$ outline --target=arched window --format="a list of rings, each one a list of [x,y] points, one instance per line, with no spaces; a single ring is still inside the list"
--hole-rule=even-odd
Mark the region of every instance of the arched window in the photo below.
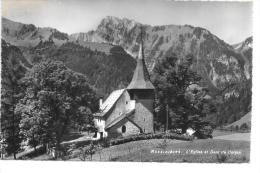
[[[126,126],[124,124],[122,127],[122,133],[125,133],[126,131]]]

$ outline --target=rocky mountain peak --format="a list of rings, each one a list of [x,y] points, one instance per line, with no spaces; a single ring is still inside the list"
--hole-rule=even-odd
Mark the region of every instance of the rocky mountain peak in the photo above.
[[[253,40],[252,36],[245,39],[245,40],[240,43],[233,45],[234,49],[235,49],[241,52],[247,51],[248,49],[252,49]]]
[[[129,27],[133,27],[135,25],[141,25],[141,24],[133,20],[126,18],[120,18],[112,16],[106,16],[106,17],[102,19],[98,27],[99,28],[105,26],[116,26],[118,27],[123,26],[127,28]]]

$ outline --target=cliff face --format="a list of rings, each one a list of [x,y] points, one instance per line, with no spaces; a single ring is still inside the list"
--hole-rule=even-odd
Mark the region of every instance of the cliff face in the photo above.
[[[252,56],[253,42],[253,38],[252,36],[245,39],[245,40],[240,43],[239,43],[235,45],[233,45],[233,47],[235,50],[237,52],[242,55],[243,58],[246,63],[245,63],[244,67],[245,71],[245,76],[246,74],[247,79],[249,79],[251,78],[252,68]]]

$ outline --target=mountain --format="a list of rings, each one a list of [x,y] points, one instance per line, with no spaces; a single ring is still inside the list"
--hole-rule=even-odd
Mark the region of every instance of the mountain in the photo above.
[[[110,50],[115,46],[113,44],[109,43],[95,42],[83,41],[81,41],[85,39],[80,37],[84,37],[85,34],[83,33],[77,33],[79,34],[74,34],[75,37],[71,37],[70,35],[69,40],[71,42],[72,42],[76,43],[80,45],[88,48],[94,51],[104,52],[104,53],[108,55],[110,54]]]
[[[252,36],[245,39],[245,40],[239,43],[232,45],[232,47],[236,50],[240,52],[242,52],[252,49],[253,45],[253,38]]]
[[[114,45],[105,43],[89,42],[83,41],[85,42],[78,41],[74,39],[73,38],[69,39],[69,35],[61,32],[56,29],[48,27],[40,28],[42,27],[36,27],[35,25],[31,24],[25,24],[9,20],[10,19],[2,18],[2,38],[8,42],[9,43],[13,45],[26,50],[26,49],[31,48],[37,46],[41,42],[52,41],[54,42],[56,46],[60,46],[65,43],[70,42],[72,41],[85,47],[87,47],[94,51],[96,50],[108,54],[110,53],[110,49],[114,47]],[[79,32],[78,36],[79,38],[81,34]]]
[[[122,46],[127,52],[136,57],[141,37],[141,27],[143,28],[144,36],[143,35],[146,61],[150,72],[152,72],[154,65],[158,59],[164,56],[169,56],[173,53],[177,53],[180,57],[184,57],[187,54],[193,54],[195,58],[193,67],[203,78],[203,84],[215,90],[221,90],[223,89],[232,82],[237,82],[245,80],[251,77],[247,75],[251,73],[247,67],[249,62],[246,61],[240,53],[235,51],[232,46],[226,43],[210,32],[203,28],[186,25],[182,26],[178,25],[171,25],[157,26],[143,25],[140,23],[124,18],[122,19],[115,17],[108,16],[101,21],[96,30],[87,32],[88,33],[73,34],[69,36],[70,40],[76,40],[82,42],[92,42],[109,43]]]
[[[8,42],[15,46],[30,47],[36,46],[41,40],[44,41],[51,39],[57,44],[60,45],[64,43],[68,40],[68,34],[63,33],[53,28],[49,28],[49,27],[44,28],[36,27],[35,25],[31,24],[24,24],[17,22],[15,22],[5,18],[2,18],[2,38],[3,38]]]
[[[209,88],[210,93],[216,102],[218,114],[210,118],[219,125],[231,123],[237,120],[247,113],[251,110],[252,62],[252,48],[250,48],[250,38],[242,42],[234,48],[204,28],[189,26],[191,25],[172,25],[156,26],[144,25],[138,22],[128,19],[108,16],[102,20],[95,30],[84,33],[77,33],[68,35],[52,28],[39,28],[32,25],[23,24],[11,21],[7,19],[3,19],[2,30],[2,38],[7,41],[19,47],[24,57],[32,64],[36,63],[46,58],[50,58],[62,61],[70,68],[75,71],[85,74],[90,80],[91,84],[103,95],[108,95],[112,90],[125,87],[130,82],[135,65],[135,59],[141,39],[141,27],[143,31],[143,37],[146,62],[151,75],[153,75],[153,68],[160,58],[164,56],[170,56],[174,53],[177,54],[181,61],[187,54],[193,54],[194,58],[192,67],[202,78],[201,86]]]
[[[253,42],[253,38],[252,36],[245,39],[245,40],[240,43],[233,45],[233,48],[238,52],[244,57],[244,60],[248,63],[245,63],[245,69],[247,69],[248,73],[246,73],[247,77],[247,78],[251,78],[249,77],[252,72],[252,56]]]
[[[19,49],[23,57],[27,60],[29,64],[34,64],[39,62],[44,59],[49,58],[56,60],[63,61],[68,67],[77,72],[85,74],[88,77],[90,84],[94,86],[101,95],[105,96],[114,90],[125,87],[130,82],[135,65],[135,59],[126,53],[122,47],[106,43],[84,42],[73,40],[69,40],[68,35],[52,28],[43,28],[37,27],[31,24],[24,24],[12,21],[2,17],[2,38],[6,41]]]

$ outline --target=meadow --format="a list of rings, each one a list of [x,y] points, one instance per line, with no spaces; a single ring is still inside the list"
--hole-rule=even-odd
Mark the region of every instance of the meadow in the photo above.
[[[111,146],[104,148],[98,148],[92,156],[88,155],[82,160],[80,147],[74,148],[67,158],[59,158],[56,160],[79,161],[107,161],[130,162],[182,162],[205,163],[248,163],[250,160],[250,133],[233,133],[226,131],[214,131],[213,135],[213,139],[198,139],[190,141],[186,141],[173,139],[152,139],[135,141],[129,142],[122,144]],[[29,159],[36,160],[53,160],[49,154],[43,154]]]
[[[215,132],[213,139],[201,139],[190,141],[186,141],[167,139],[153,139],[137,141],[130,142],[123,144],[107,147],[109,148],[104,148],[98,151],[91,158],[85,159],[88,161],[119,161],[126,162],[130,161],[137,162],[181,162],[214,163],[245,163],[249,162],[250,158],[250,144],[249,133],[239,134],[241,133],[227,133],[220,135],[220,134],[225,132]],[[75,157],[80,151],[77,149],[73,152]],[[78,156],[69,160],[80,160]],[[223,137],[229,136],[228,140]],[[240,136],[241,140],[235,139]],[[232,135],[234,136],[234,140],[232,140]]]

